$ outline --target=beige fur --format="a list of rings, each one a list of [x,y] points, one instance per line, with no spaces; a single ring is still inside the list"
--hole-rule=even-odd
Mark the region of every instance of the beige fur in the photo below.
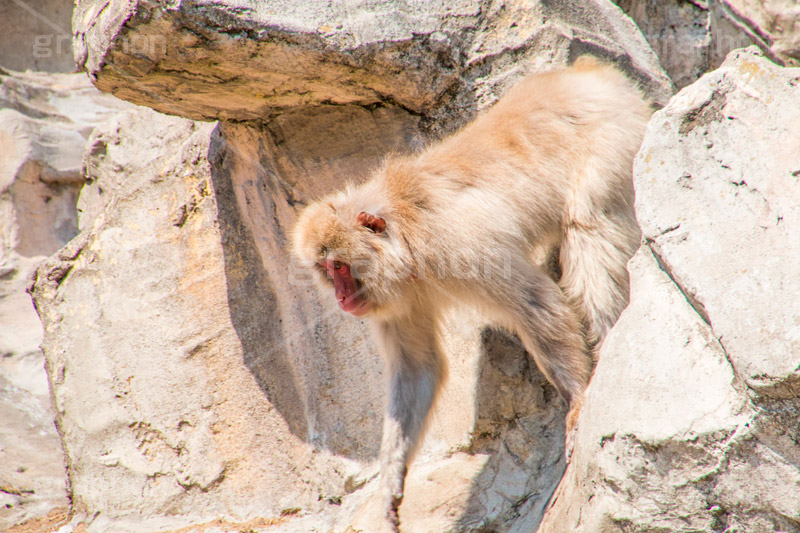
[[[447,370],[437,339],[437,319],[443,306],[458,302],[478,306],[488,318],[518,334],[537,364],[571,406],[567,424],[574,425],[591,372],[590,347],[601,341],[629,300],[626,264],[641,238],[634,216],[631,168],[651,112],[639,90],[617,70],[584,57],[572,68],[531,76],[510,90],[499,102],[458,133],[413,156],[392,158],[368,181],[309,206],[300,216],[294,235],[295,256],[309,268],[329,257],[351,266],[370,305],[368,315],[391,372],[391,389],[382,450],[382,499],[387,531],[397,527],[396,508],[402,496],[404,472],[422,433],[427,415]],[[356,222],[361,211],[386,219],[385,233],[374,233]],[[324,287],[331,286],[323,272],[315,268]]]

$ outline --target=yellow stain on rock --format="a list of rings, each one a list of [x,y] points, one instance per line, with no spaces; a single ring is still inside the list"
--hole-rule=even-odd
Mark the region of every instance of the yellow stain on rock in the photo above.
[[[744,60],[742,60],[738,66],[737,70],[743,74],[748,77],[748,81],[752,81],[753,79],[762,75],[764,71],[757,63]]]

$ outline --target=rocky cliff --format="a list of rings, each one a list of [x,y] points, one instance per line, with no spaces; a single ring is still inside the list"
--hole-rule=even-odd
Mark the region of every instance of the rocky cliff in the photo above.
[[[83,184],[81,168],[82,153],[92,129],[124,108],[134,107],[95,90],[83,75],[28,73],[0,71],[0,411],[3,417],[0,432],[0,529],[25,519],[43,514],[67,504],[61,447],[55,430],[41,351],[42,325],[26,292],[30,276],[41,261],[56,252],[78,234],[77,200]]]
[[[40,265],[29,288],[43,325],[47,376],[68,479],[69,527],[93,531],[158,531],[163,530],[346,531],[374,486],[383,404],[382,364],[361,322],[340,315],[289,260],[287,237],[299,208],[311,199],[364,177],[386,154],[412,151],[464,124],[527,73],[570,62],[586,52],[615,63],[640,84],[658,107],[635,167],[638,215],[646,240],[631,264],[632,303],[603,347],[568,467],[563,458],[564,406],[514,338],[492,329],[472,310],[457,310],[450,317],[446,343],[451,376],[419,456],[411,469],[400,517],[403,531],[800,531],[800,457],[797,452],[798,381],[797,237],[800,233],[798,174],[800,71],[774,65],[793,61],[791,10],[770,4],[782,22],[766,26],[763,12],[746,3],[611,3],[605,0],[567,1],[352,3],[209,1],[167,3],[80,0],[73,15],[75,57],[97,88],[140,107],[106,104],[113,114],[100,125],[100,113],[76,105],[74,115],[94,117],[53,153],[71,157],[68,172],[51,162],[32,177],[10,176],[6,220],[9,258],[35,243]],[[734,48],[751,43],[761,48],[733,52],[719,69],[695,81]],[[20,129],[10,125],[2,150],[18,142]],[[5,90],[24,106],[33,92]],[[35,213],[38,224],[15,223],[23,212]],[[32,138],[50,139],[41,127]],[[31,191],[21,204],[17,190]]]

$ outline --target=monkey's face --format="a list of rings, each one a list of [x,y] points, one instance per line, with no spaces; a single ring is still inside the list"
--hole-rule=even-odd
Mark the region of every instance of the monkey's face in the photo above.
[[[341,309],[356,316],[364,316],[370,309],[370,303],[365,294],[366,290],[364,285],[354,276],[350,265],[328,256],[325,260],[315,265],[329,281],[333,283],[335,296]]]
[[[405,262],[398,256],[396,238],[391,233],[384,218],[364,211],[355,210],[360,204],[342,194],[329,201],[319,202],[311,205],[303,211],[294,230],[293,247],[295,255],[303,265],[312,269],[319,284],[327,291],[331,289],[341,309],[358,317],[378,312],[394,299],[398,290],[398,282],[407,277],[397,270]]]

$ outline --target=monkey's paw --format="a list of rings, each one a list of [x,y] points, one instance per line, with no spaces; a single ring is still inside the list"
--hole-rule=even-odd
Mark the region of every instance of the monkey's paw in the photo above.
[[[354,531],[366,533],[399,533],[398,527],[399,523],[397,508],[399,500],[396,505],[394,499],[388,498],[381,494],[376,492],[369,497],[361,506],[357,512],[351,526]]]
[[[565,449],[565,455],[566,463],[569,464],[571,460],[578,428],[578,416],[580,412],[580,408],[571,409],[567,415],[566,422]]]
[[[399,533],[396,516],[396,512],[390,512],[388,514],[375,506],[369,506],[369,503],[360,509],[352,523],[352,531],[366,533]]]

